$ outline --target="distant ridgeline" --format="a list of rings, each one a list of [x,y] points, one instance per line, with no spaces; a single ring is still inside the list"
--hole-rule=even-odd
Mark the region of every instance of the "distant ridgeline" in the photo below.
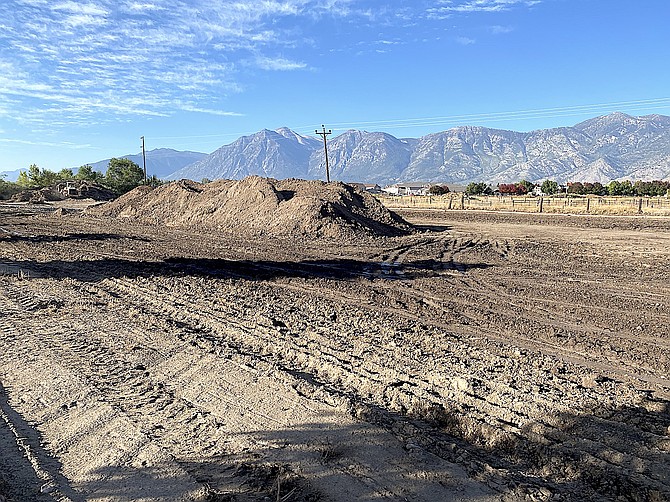
[[[331,179],[348,182],[372,183],[384,186],[399,182],[451,183],[464,186],[473,182],[482,182],[494,187],[500,184],[515,184],[521,180],[536,183],[551,180],[563,185],[569,182],[582,182],[586,191],[586,183],[608,185],[613,180],[670,181],[670,117],[659,115],[633,117],[620,112],[584,121],[574,126],[532,131],[526,133],[472,126],[463,126],[417,138],[397,138],[387,133],[350,130],[328,141]],[[147,151],[147,170],[150,175],[166,180],[241,179],[249,175],[280,179],[326,179],[323,143],[321,139],[302,135],[287,128],[280,128],[242,137],[210,154],[163,149]],[[110,159],[90,164],[95,172],[105,172]],[[142,167],[141,154],[122,156]],[[10,182],[17,175],[14,171],[6,178]]]
[[[608,184],[613,180],[670,180],[670,117],[655,115],[632,117],[619,112],[585,121],[575,126],[533,131],[525,133],[470,126],[459,127],[414,139],[400,139],[382,132],[347,131],[328,142],[331,179],[351,182],[376,183],[383,186],[402,181],[455,183],[463,186],[473,182],[484,182],[493,186],[525,180],[537,183],[549,179],[562,184],[575,181]],[[275,131],[264,130],[236,141],[169,175],[166,179],[241,179],[249,174],[273,178],[326,179],[323,143],[319,138],[300,135],[285,127]]]

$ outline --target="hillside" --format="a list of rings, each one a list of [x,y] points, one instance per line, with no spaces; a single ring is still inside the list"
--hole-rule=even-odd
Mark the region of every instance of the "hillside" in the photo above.
[[[147,174],[150,176],[154,175],[159,178],[163,178],[176,171],[201,159],[207,155],[199,152],[181,151],[165,148],[150,150],[146,152],[146,158]],[[110,159],[105,159],[90,164],[95,170],[103,173],[106,172],[108,165]],[[130,160],[143,167],[142,153],[123,155],[119,158],[125,158]]]
[[[584,121],[574,126],[523,132],[468,126],[459,127],[413,139],[399,139],[387,133],[350,130],[329,140],[329,155],[331,179],[386,184],[402,181],[420,181],[463,183],[478,181],[497,183],[521,180],[538,181],[550,178],[560,182],[573,181],[591,181],[608,182],[614,179],[670,179],[670,117],[655,115],[633,117],[620,112]],[[285,127],[275,131],[263,130],[253,135],[245,136],[190,165],[171,174],[167,179],[240,179],[250,174],[282,179],[286,178],[325,179],[325,162],[321,139],[299,135]]]

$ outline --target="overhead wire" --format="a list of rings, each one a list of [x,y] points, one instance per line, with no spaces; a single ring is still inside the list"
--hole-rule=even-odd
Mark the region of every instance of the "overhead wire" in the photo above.
[[[483,125],[494,122],[578,116],[590,113],[609,113],[613,111],[630,111],[664,109],[670,107],[670,97],[660,97],[651,99],[607,102],[568,106],[470,114],[448,115],[429,117],[405,118],[365,121],[358,121],[329,123],[329,128],[338,131],[372,128],[385,129],[398,129],[445,126],[472,125]],[[247,131],[245,132],[231,132],[219,134],[214,134],[179,136],[155,136],[154,140],[173,140],[233,138],[254,134],[259,131]],[[295,132],[306,135],[311,134],[315,126],[311,124],[290,128]]]

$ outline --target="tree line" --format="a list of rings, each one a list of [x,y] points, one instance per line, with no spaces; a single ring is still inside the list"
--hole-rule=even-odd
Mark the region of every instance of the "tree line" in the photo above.
[[[145,184],[144,171],[135,162],[124,158],[111,158],[105,174],[94,170],[91,165],[84,165],[79,168],[76,175],[72,169],[63,169],[56,172],[40,168],[35,164],[30,165],[27,171],[21,171],[16,182],[13,183],[0,179],[0,197],[6,197],[25,189],[38,189],[52,186],[60,182],[75,181],[86,181],[109,189],[118,195],[124,194],[136,187]],[[147,179],[147,184],[154,187],[163,183],[154,175]]]
[[[546,180],[541,183],[536,184],[523,180],[517,183],[497,184],[497,192],[506,195],[525,195],[531,192],[538,186],[544,195],[553,195],[564,192],[568,194],[580,195],[617,196],[664,196],[670,194],[670,181],[640,181],[632,182],[628,180],[620,181],[612,181],[608,184],[604,185],[598,182],[570,182],[562,188],[557,181]],[[466,195],[493,195],[494,189],[486,183],[469,183],[466,188]]]

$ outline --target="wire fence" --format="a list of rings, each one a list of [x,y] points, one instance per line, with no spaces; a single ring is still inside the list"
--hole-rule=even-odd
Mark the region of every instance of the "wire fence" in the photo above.
[[[469,196],[459,193],[454,193],[440,196],[391,196],[381,195],[377,197],[387,208],[418,208],[452,210],[487,210],[581,214],[633,214],[670,215],[670,197],[623,197],[591,196],[554,196],[550,197],[522,196]]]

